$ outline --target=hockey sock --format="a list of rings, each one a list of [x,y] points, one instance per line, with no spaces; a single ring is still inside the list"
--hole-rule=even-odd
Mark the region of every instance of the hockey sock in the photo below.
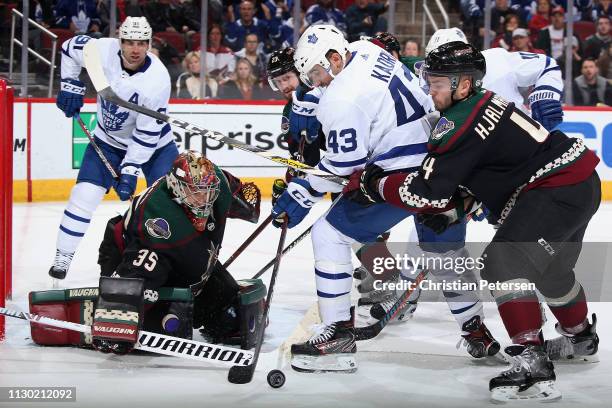
[[[541,327],[543,323],[541,309],[536,293],[533,291],[492,291],[492,294],[496,300],[499,312],[509,336],[514,344],[528,344],[541,345],[542,341],[540,335]]]
[[[546,298],[547,303],[551,311],[554,315],[563,329],[567,332],[573,334],[579,333],[587,327],[588,323],[587,317],[588,309],[585,294],[581,284],[576,281],[570,291],[564,296],[560,298]]]
[[[59,228],[56,246],[61,252],[74,253],[76,249],[87,229],[94,211],[101,201],[106,192],[105,188],[86,182],[76,183],[72,190],[69,202],[64,212]]]

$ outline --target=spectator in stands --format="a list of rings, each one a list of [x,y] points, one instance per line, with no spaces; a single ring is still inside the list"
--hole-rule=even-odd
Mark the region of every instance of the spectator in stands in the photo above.
[[[152,48],[157,50],[157,55],[167,69],[170,75],[172,81],[174,81],[183,71],[181,63],[180,56],[177,50],[171,45],[162,38],[154,36],[152,39]]]
[[[600,15],[597,20],[597,32],[586,39],[584,57],[597,59],[601,53],[607,51],[612,40],[612,36],[610,34],[610,17],[607,15]]]
[[[495,5],[491,11],[491,29],[500,34],[504,33],[506,24],[506,20],[512,16],[517,16],[516,12],[512,9],[510,4],[510,0],[495,0]],[[510,32],[509,42],[511,42],[511,30]],[[516,19],[518,20],[517,28],[520,23],[520,19]]]
[[[592,21],[596,21],[599,16],[602,15],[607,15],[612,18],[612,0],[596,0],[596,4],[593,8],[592,13]]]
[[[235,71],[235,57],[232,50],[222,44],[223,34],[221,28],[218,24],[214,24],[209,27],[208,36],[206,61],[207,67],[207,74],[211,77],[220,80],[220,77],[228,76]],[[199,51],[199,46],[195,49]]]
[[[403,52],[402,50],[402,56],[407,57],[420,57],[421,55],[421,47],[419,42],[415,39],[409,39],[404,42]]]
[[[253,68],[253,73],[259,82],[261,82],[267,78],[266,68],[268,59],[266,55],[263,51],[263,47],[258,40],[257,35],[253,34],[248,34],[245,39],[245,47],[235,53],[236,59],[245,59],[249,61]]]
[[[328,24],[333,25],[344,33],[348,32],[345,20],[345,16],[343,12],[333,6],[333,0],[317,0],[317,3],[308,8],[305,17],[306,24],[302,28],[304,31],[308,26],[318,24]]]
[[[260,41],[265,43],[268,39],[268,23],[255,17],[255,3],[250,0],[243,0],[240,4],[239,8],[240,18],[227,24],[225,30],[225,42],[233,51],[237,51],[243,48],[246,36],[252,33],[257,35],[259,40]],[[230,6],[227,10],[233,10]]]
[[[56,27],[68,29],[72,31],[76,34],[87,34],[93,37],[101,37],[101,22],[97,13],[96,4],[96,0],[59,0],[55,6],[56,22]]]
[[[293,10],[293,0],[266,0],[263,4],[269,9],[272,18],[276,18],[284,22],[291,18]]]
[[[563,52],[563,40],[565,37],[565,25],[564,20],[565,10],[561,7],[555,7],[551,12],[551,25],[541,30],[540,30],[537,42],[536,43],[536,47],[544,50],[548,56],[550,56],[555,59],[559,58]]]
[[[528,27],[530,31],[532,41],[537,41],[538,34],[540,30],[546,27],[550,24],[551,10],[552,9],[550,0],[537,0],[537,7],[535,13],[531,17],[528,23]]]
[[[200,67],[201,57],[200,51],[190,51],[185,57],[183,61],[183,65],[185,72],[180,75],[176,82],[176,97],[182,99],[203,99],[201,93]],[[218,85],[215,79],[206,76],[206,93],[205,98],[215,98],[217,95]]]
[[[598,66],[600,75],[608,79],[612,79],[612,47],[608,47],[606,51],[601,54],[597,61]]]
[[[143,12],[137,0],[116,1],[116,27],[111,28],[115,34],[117,29],[127,16],[139,17],[144,16]],[[105,37],[109,36],[111,31],[110,22],[110,8],[111,0],[97,0],[97,12],[102,24],[103,30],[103,36]]]
[[[583,74],[573,80],[573,99],[574,105],[581,106],[595,106],[603,104],[608,106],[612,106],[612,86],[609,80],[599,75],[599,70],[594,60],[589,57],[583,60],[581,72]]]
[[[355,3],[348,7],[345,14],[347,29],[347,38],[349,42],[356,41],[362,36],[373,37],[375,33],[387,31],[387,20],[380,15],[385,13],[389,6],[388,0],[382,3],[369,2],[371,0],[356,0]]]
[[[218,96],[223,99],[236,99],[251,100],[264,99],[263,91],[257,79],[253,73],[253,68],[250,62],[245,59],[239,59],[236,64],[236,71],[228,81],[220,85]]]
[[[38,23],[47,28],[50,28],[54,23],[55,19],[53,13],[53,0],[29,0],[29,17],[33,19]],[[19,2],[17,6],[18,10],[23,11],[23,2]]]
[[[582,20],[591,21],[591,13],[593,0],[574,0],[574,6],[573,10],[574,22]],[[565,10],[568,10],[567,5],[567,0],[553,0],[554,5],[561,7]]]
[[[572,42],[572,78],[576,78],[580,73],[582,65],[583,59],[580,50],[579,43],[577,37],[573,37]],[[563,52],[560,57],[556,59],[557,63],[561,69],[562,77],[565,78],[566,76],[565,50],[565,46],[567,43],[565,38],[564,43]]]
[[[491,47],[494,48],[500,47],[508,50],[512,47],[512,43],[513,33],[519,26],[520,20],[517,14],[508,13],[505,18],[504,29],[502,33],[498,34],[496,38],[492,41]]]
[[[154,32],[172,31],[176,32],[181,25],[182,19],[180,15],[180,4],[178,1],[166,0],[153,0],[145,3],[142,7],[143,14],[149,22]]]
[[[516,51],[536,53],[541,54],[545,54],[544,50],[538,49],[533,47],[530,38],[528,29],[523,28],[518,28],[513,31],[512,36],[512,46],[509,51]]]

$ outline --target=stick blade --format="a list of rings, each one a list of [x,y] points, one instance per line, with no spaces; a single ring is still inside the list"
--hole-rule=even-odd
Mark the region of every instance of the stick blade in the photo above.
[[[107,88],[111,88],[104,73],[100,53],[95,40],[91,40],[84,45],[83,51],[85,67],[92,82],[97,92],[99,92]]]
[[[245,384],[251,382],[254,374],[254,368],[252,364],[247,366],[234,366],[230,367],[228,374],[228,382],[236,384]]]

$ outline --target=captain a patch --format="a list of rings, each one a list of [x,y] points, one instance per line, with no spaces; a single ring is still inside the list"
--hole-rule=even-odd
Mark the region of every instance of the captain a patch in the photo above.
[[[149,235],[156,238],[169,239],[171,234],[169,223],[165,219],[161,218],[155,218],[151,219],[147,219],[145,222],[145,226],[147,231]]]
[[[431,138],[434,140],[440,140],[443,136],[449,132],[454,129],[455,125],[453,121],[449,121],[446,117],[441,117],[437,123],[431,134]]]

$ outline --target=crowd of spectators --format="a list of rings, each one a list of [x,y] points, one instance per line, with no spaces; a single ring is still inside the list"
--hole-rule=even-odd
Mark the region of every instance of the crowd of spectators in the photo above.
[[[610,60],[611,56],[610,45],[612,38],[610,31],[610,24],[612,17],[612,0],[575,0],[573,11],[573,37],[568,39],[566,27],[569,16],[566,0],[495,0],[491,10],[491,25],[485,28],[484,19],[484,0],[451,0],[461,11],[463,28],[472,43],[482,48],[486,29],[492,38],[491,47],[502,47],[510,51],[528,52],[545,54],[558,62],[564,78],[567,72],[565,51],[569,40],[572,48],[571,63],[571,76],[573,80],[573,104],[578,105],[593,106],[601,104],[609,105],[612,101],[610,96],[611,80]]]
[[[266,78],[266,67],[269,56],[273,51],[291,44],[294,36],[293,0],[208,0],[207,44],[205,78],[199,78],[201,63],[204,59],[200,49],[202,0],[117,0],[117,22],[128,16],[146,16],[154,31],[152,50],[167,66],[175,86],[174,97],[195,99],[225,97],[244,99],[266,99],[280,97],[269,90]],[[482,48],[485,30],[490,30],[491,47],[502,47],[508,50],[545,54],[558,61],[565,78],[567,4],[567,0],[494,0],[491,12],[491,26],[484,28],[484,0],[447,0],[449,6],[460,11],[463,29],[472,43]],[[608,104],[607,91],[601,91],[602,84],[610,85],[612,63],[610,23],[612,16],[612,0],[574,0],[574,35],[572,39],[571,73],[575,88],[582,91],[575,104]],[[351,41],[387,30],[386,12],[389,6],[389,0],[303,0],[299,35],[307,26],[315,24],[334,24]],[[30,0],[30,16],[44,26],[65,31],[68,35],[85,34],[95,37],[107,36],[110,32],[110,0]],[[406,56],[422,56],[420,38],[403,42],[402,54]],[[205,95],[201,95],[201,81],[205,82]],[[597,93],[589,89],[597,86]]]

